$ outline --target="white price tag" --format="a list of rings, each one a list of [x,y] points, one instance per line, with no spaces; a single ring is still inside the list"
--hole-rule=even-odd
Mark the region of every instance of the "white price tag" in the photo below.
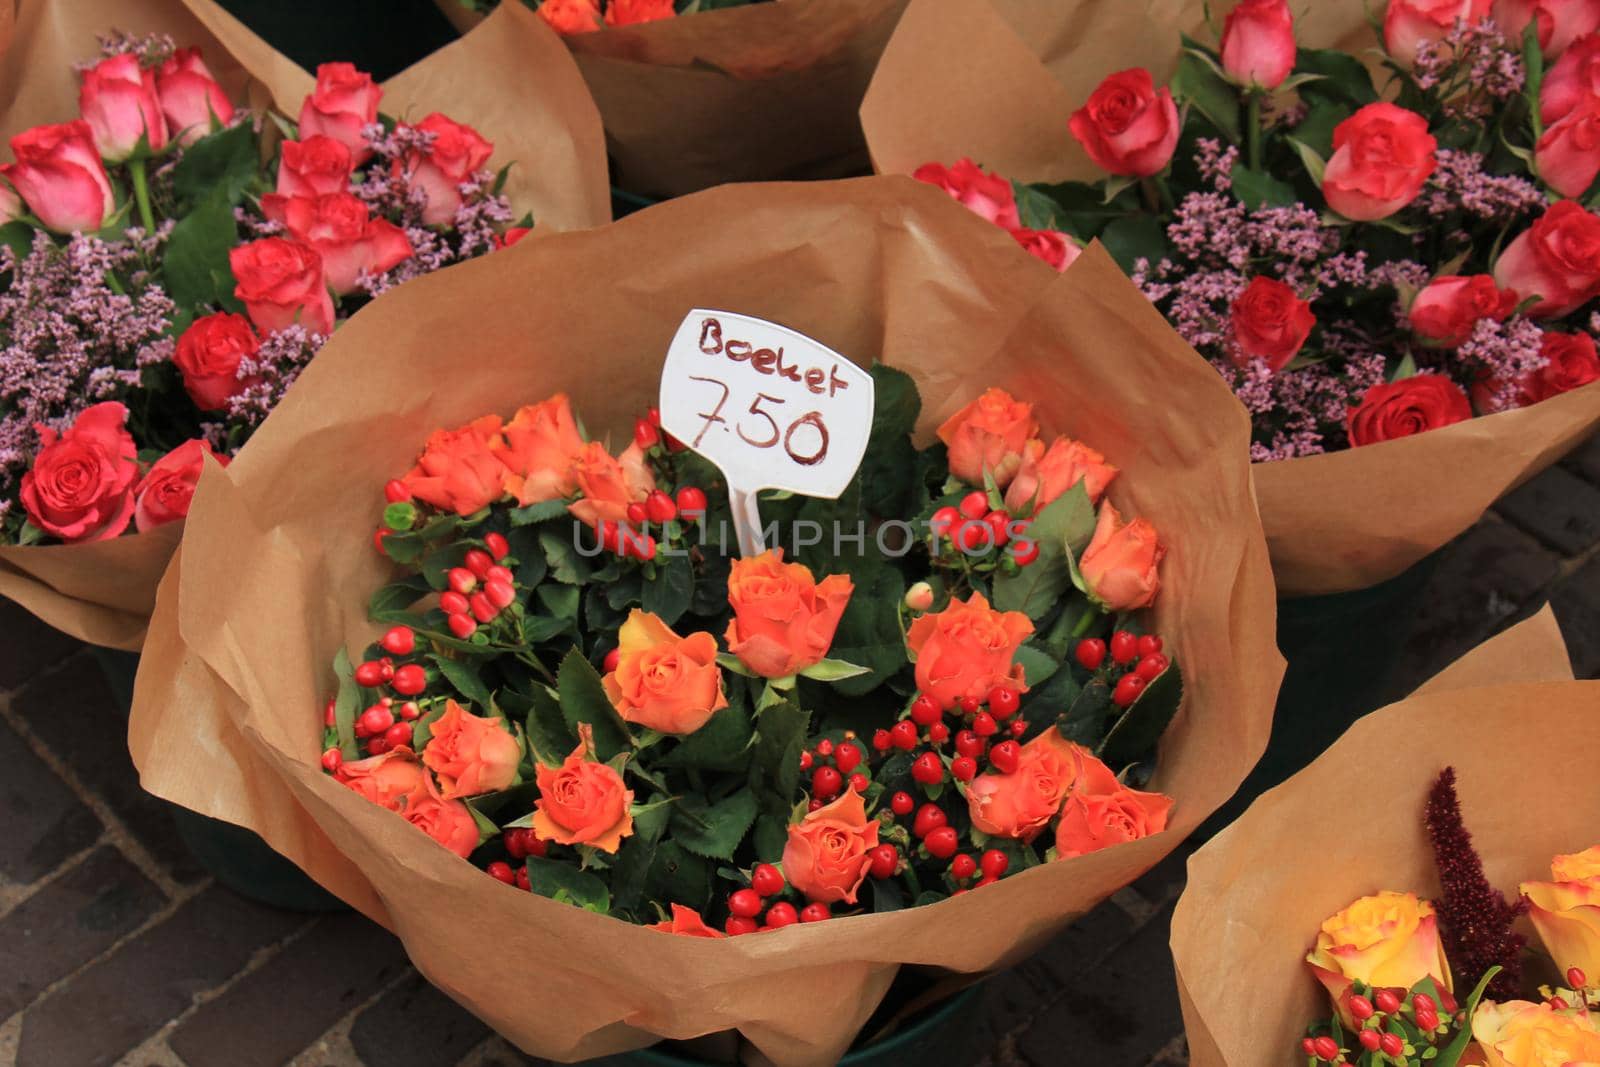
[[[687,315],[673,339],[663,367],[659,399],[662,428],[718,466],[727,478],[742,556],[752,556],[763,551],[756,493],[764,489],[786,490],[813,497],[836,498],[845,490],[862,460],[869,439],[874,408],[874,382],[870,375],[841,355],[800,333],[764,320],[731,312],[697,309]]]

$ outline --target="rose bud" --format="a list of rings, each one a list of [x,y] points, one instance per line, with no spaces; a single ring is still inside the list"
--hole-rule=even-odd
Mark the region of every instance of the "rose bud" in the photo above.
[[[1570,1009],[1547,1002],[1511,1001],[1500,1003],[1485,1000],[1473,1014],[1469,1025],[1484,1067],[1566,1067],[1579,1064],[1600,1063],[1600,1029],[1593,1015],[1582,1009]]]
[[[1356,447],[1413,435],[1472,418],[1471,405],[1465,392],[1449,378],[1434,373],[1423,373],[1394,382],[1378,384],[1368,389],[1357,406],[1349,411],[1346,422],[1351,447]]]
[[[1549,187],[1562,196],[1572,198],[1580,197],[1590,186],[1600,172],[1600,97],[1590,96],[1544,132],[1538,142],[1535,152],[1535,164],[1538,175]]]
[[[1575,40],[1557,62],[1546,70],[1540,91],[1540,108],[1542,120],[1548,128],[1594,95],[1600,94],[1600,33],[1592,33]]]
[[[1425,978],[1432,978],[1441,991],[1452,989],[1450,970],[1443,954],[1434,907],[1414,894],[1384,891],[1358,900],[1322,923],[1314,947],[1305,959],[1315,977],[1322,983],[1347,1026],[1357,1028],[1349,1013],[1347,994],[1356,981],[1381,988],[1410,989]]]
[[[679,636],[658,617],[635,608],[619,630],[618,664],[601,679],[607,696],[624,721],[672,735],[688,735],[700,729],[720,710],[727,706],[715,639],[708,631]]]
[[[1383,35],[1386,50],[1401,65],[1409,67],[1415,63],[1419,45],[1439,41],[1452,31],[1458,22],[1477,23],[1487,12],[1489,0],[1389,0],[1384,18]]]
[[[229,252],[230,266],[236,281],[235,296],[243,301],[253,325],[268,333],[297,323],[311,332],[326,335],[333,331],[334,309],[325,280],[321,257],[314,249],[297,241],[270,237],[233,247]]]
[[[1513,290],[1523,299],[1538,297],[1527,313],[1538,318],[1559,318],[1576,309],[1600,292],[1600,218],[1572,200],[1557,202],[1503,250],[1494,267],[1494,277],[1500,288]]]
[[[42,531],[67,543],[110,539],[123,533],[132,518],[135,506],[133,487],[139,476],[136,445],[126,428],[127,409],[120,403],[104,402],[89,407],[78,415],[72,426],[61,434],[39,425],[40,449],[21,481],[19,496],[30,521]]]
[[[1554,59],[1561,56],[1576,39],[1600,29],[1600,6],[1592,0],[1494,0],[1492,11],[1494,20],[1504,35],[1512,42],[1520,42],[1528,24],[1536,20],[1539,44],[1547,58]]]
[[[192,439],[176,447],[154,463],[135,487],[135,517],[137,529],[142,532],[163,524],[185,518],[204,466],[204,458],[209,455],[225,467],[229,457],[217,455],[207,441]]]
[[[1280,371],[1300,352],[1316,322],[1309,301],[1303,300],[1285,282],[1257,275],[1231,306],[1231,333],[1238,350],[1232,354],[1232,361],[1241,368],[1256,358],[1264,361],[1273,372]]]
[[[155,83],[161,109],[168,126],[170,135],[185,144],[190,144],[217,128],[227,125],[233,117],[234,109],[226,94],[205,66],[198,48],[179,49],[157,71]]]
[[[975,592],[965,601],[952,599],[942,612],[922,615],[911,623],[907,633],[907,646],[915,667],[915,679],[919,692],[944,711],[957,706],[963,698],[983,699],[994,689],[1002,687],[1025,691],[1021,666],[1013,662],[1018,647],[1034,630],[1031,622],[1024,613],[995,611],[983,595]]]
[[[1032,404],[1017,400],[1003,389],[991,387],[951,417],[937,429],[937,437],[947,445],[949,467],[954,476],[973,485],[982,485],[986,469],[1000,488],[1007,486],[1020,468],[1024,446],[1036,434],[1038,427],[1032,413]]]
[[[219,312],[197,318],[178,339],[173,361],[182,375],[185,389],[196,406],[203,411],[219,411],[226,408],[230,399],[242,392],[259,379],[239,379],[238,371],[241,361],[254,356],[259,348],[258,338],[245,317],[234,313]]]
[[[950,196],[980,216],[1008,230],[1020,228],[1020,219],[1012,184],[1002,176],[985,172],[970,159],[963,157],[950,167],[937,163],[925,164],[912,173],[915,179],[941,188]]]
[[[1059,272],[1064,271],[1082,254],[1082,248],[1068,235],[1059,231],[1018,228],[1010,231],[1013,238],[1032,255],[1046,263]]]
[[[809,813],[790,827],[782,858],[783,873],[793,887],[813,902],[856,904],[858,892],[871,866],[871,852],[878,844],[879,821],[867,816],[861,794],[849,789],[842,796],[823,807]]]
[[[507,789],[515,780],[522,747],[500,718],[473,716],[453,700],[447,700],[445,713],[433,722],[430,739],[422,753],[423,763],[438,776],[442,798],[452,799]]]
[[[1170,89],[1156,90],[1150,72],[1140,67],[1110,75],[1091,95],[1084,107],[1073,113],[1068,123],[1071,132],[1096,164],[1111,174],[1139,178],[1154,176],[1166,168],[1174,153],[1180,132],[1179,117]]]
[[[1436,140],[1428,131],[1426,120],[1420,115],[1389,103],[1376,103],[1365,106],[1334,128],[1334,151],[1325,168],[1322,190],[1330,208],[1347,218],[1357,221],[1374,221],[1391,216],[1414,201],[1436,167]]]
[[[16,163],[0,167],[0,173],[47,229],[60,233],[91,232],[100,229],[116,208],[110,182],[87,122],[80,120],[68,123],[35,127],[10,138],[10,144]]]
[[[1221,42],[1220,53],[1223,70],[1237,85],[1274,90],[1287,78],[1295,63],[1297,48],[1294,33],[1294,21],[1286,0],[1242,0],[1226,17]]]
[[[1511,314],[1518,302],[1517,293],[1500,289],[1490,275],[1437,277],[1418,293],[1408,312],[1411,329],[1421,344],[1437,348],[1456,348],[1469,339],[1478,322],[1484,319],[1502,321]]]
[[[463,201],[459,186],[486,165],[493,153],[493,145],[471,127],[454,121],[440,113],[434,112],[415,125],[415,129],[432,135],[432,144],[426,155],[413,153],[406,158],[404,165],[413,184],[424,191],[427,198],[422,217],[425,224],[432,226],[449,224]]]
[[[375,124],[382,91],[368,74],[345,62],[325,63],[317,68],[315,89],[303,101],[298,124],[298,135],[303,139],[318,135],[327,136],[345,145],[358,166],[371,156],[372,150],[362,133],[363,128]]]
[[[354,160],[349,148],[334,138],[318,135],[305,138],[301,141],[285,141],[280,146],[280,158],[277,173],[276,193],[284,197],[321,195],[348,191]]]
[[[145,151],[155,152],[167,144],[167,128],[156,91],[154,71],[141,69],[137,54],[123,53],[103,60],[83,73],[79,96],[80,114],[90,128],[99,154],[106,162],[121,162],[133,156],[143,141]]]
[[[569,35],[594,32],[602,26],[601,14],[595,0],[546,0],[538,6],[538,14],[560,35]]]
[[[633,824],[630,809],[634,794],[625,787],[621,774],[610,766],[595,760],[592,729],[586,722],[578,725],[579,742],[560,767],[554,768],[539,764],[536,769],[538,797],[531,825],[540,839],[564,845],[587,845],[608,853],[617,853],[623,838],[633,834]]]
[[[728,599],[733,611],[725,636],[728,649],[750,669],[765,678],[782,678],[806,669],[825,658],[854,586],[848,575],[831,575],[818,582],[804,564],[782,562],[782,548],[774,548],[754,557],[733,560],[728,580]]]
[[[336,192],[313,197],[285,197],[269,193],[260,200],[265,216],[283,224],[293,238],[314,249],[321,258],[324,279],[334,294],[342,296],[357,291],[360,275],[381,275],[410,258],[414,250],[403,229],[384,218],[371,218],[366,203],[348,192]]]
[[[1079,562],[1079,570],[1093,597],[1110,611],[1130,611],[1150,605],[1160,590],[1159,565],[1166,552],[1151,522],[1141,517],[1126,525],[1114,505],[1107,501],[1102,504],[1094,533]]]
[[[916,612],[925,612],[930,609],[934,601],[934,590],[927,581],[919,581],[910,587],[904,597],[904,603],[907,609]]]

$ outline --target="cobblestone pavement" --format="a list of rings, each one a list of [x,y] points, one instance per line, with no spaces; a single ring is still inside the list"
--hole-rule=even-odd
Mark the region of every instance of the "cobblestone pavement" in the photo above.
[[[0,805],[8,831],[0,837],[0,1063],[24,1067],[274,1067],[423,1067],[533,1064],[420,978],[393,937],[357,915],[284,913],[245,901],[214,883],[187,853],[165,804],[141,792],[125,748],[125,716],[90,652],[0,600]],[[988,981],[977,1019],[979,1062],[987,1066],[1149,1067],[1187,1062],[1166,942],[1190,844],[1066,932],[1033,959]],[[1513,495],[1445,551],[1426,586],[1406,607],[1386,698],[1401,696],[1446,663],[1548,600],[1554,602],[1580,676],[1600,677],[1600,438]]]

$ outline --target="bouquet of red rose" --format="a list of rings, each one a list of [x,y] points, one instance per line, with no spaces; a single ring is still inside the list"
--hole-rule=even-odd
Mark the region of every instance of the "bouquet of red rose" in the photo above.
[[[493,144],[472,127],[435,111],[414,122],[398,122],[379,112],[384,90],[350,64],[326,63],[293,112],[250,112],[215,79],[199,47],[177,48],[170,35],[116,33],[102,39],[102,57],[78,64],[78,117],[22,130],[9,138],[14,162],[0,166],[0,537],[19,569],[29,569],[18,547],[88,545],[152,531],[183,518],[206,455],[226,462],[246,441],[338,324],[379,295],[415,276],[494,250],[529,231],[503,192],[511,164],[491,170]],[[155,538],[148,553],[159,568],[172,540]],[[128,635],[86,627],[86,636],[121,641]]]
[[[1595,683],[1574,683],[1549,611],[1487,643],[1409,699],[1365,718],[1313,765],[1268,795],[1191,859],[1189,885],[1174,917],[1173,945],[1193,1063],[1208,1065],[1322,1064],[1541,1067],[1592,1062],[1600,1055],[1594,895],[1600,892],[1600,851],[1595,848],[1593,757]],[[1359,828],[1310,840],[1303,827],[1326,814],[1330,795],[1340,798],[1340,826]],[[1392,757],[1394,737],[1423,738],[1428,762],[1444,770],[1417,775],[1415,745]],[[1506,767],[1535,767],[1540,774],[1505,774]],[[1527,951],[1532,932],[1547,952]]]
[[[331,889],[400,933],[423,973],[528,1050],[571,1058],[734,1029],[780,1063],[832,1063],[867,1019],[902,963],[972,974],[1008,964],[1146,868],[1231,793],[1262,746],[1280,667],[1264,625],[1273,598],[1249,500],[1244,421],[1219,379],[1188,352],[1102,253],[1064,278],[1009,250],[1003,237],[943,197],[902,178],[712,191],[588,232],[541,239],[414,283],[412,300],[380,302],[340,332],[236,463],[202,483],[146,645],[129,740],[146,788],[255,830]],[[866,457],[837,500],[768,493],[759,503],[770,549],[737,552],[723,474],[667,437],[648,412],[660,388],[659,357],[692,308],[709,304],[782,322],[872,367],[876,404],[860,431]],[[754,442],[769,440],[759,396],[753,412],[715,412]],[[1143,382],[1179,382],[1185,416],[1147,404]],[[554,276],[591,294],[583,314],[534,279]],[[787,447],[810,459],[819,434],[803,416]],[[505,956],[542,961],[507,980]]]
[[[1588,4],[1557,4],[1534,19],[1534,3],[1389,3],[1372,71],[1354,48],[1302,48],[1286,0],[1245,0],[1230,10],[1213,47],[1184,35],[1176,69],[1164,87],[1142,66],[1113,73],[1059,118],[1063,131],[1102,176],[1097,181],[1012,182],[965,159],[921,164],[914,172],[1009,231],[1022,246],[1063,270],[1086,240],[1098,237],[1178,332],[1216,367],[1253,416],[1252,459],[1263,465],[1378,444],[1541,403],[1600,380],[1595,298],[1600,295],[1600,218],[1587,206],[1600,166],[1589,132],[1600,103],[1589,65],[1600,49],[1600,10]],[[1548,414],[1548,439],[1570,443],[1600,419],[1600,387]]]

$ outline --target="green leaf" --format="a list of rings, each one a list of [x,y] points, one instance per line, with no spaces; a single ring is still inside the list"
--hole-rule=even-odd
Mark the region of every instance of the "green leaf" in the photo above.
[[[1038,543],[1039,553],[1034,562],[1011,575],[998,573],[994,582],[994,605],[1002,611],[1021,611],[1036,620],[1044,617],[1056,604],[1071,580],[1066,557],[1068,550],[1075,552],[1092,537],[1095,521],[1095,511],[1082,481],[1053,501],[1040,512],[1029,527],[1025,538]]]
[[[867,673],[834,683],[837,693],[846,696],[860,696],[876,688],[905,665],[906,655],[900,620],[900,610],[906,590],[904,575],[896,568],[873,556],[851,561],[849,571],[855,587],[837,628],[830,651],[831,657],[864,667]]]
[[[548,766],[558,766],[576,746],[577,738],[565,719],[560,702],[555,695],[542,685],[535,685],[529,695],[531,707],[524,724],[530,750],[537,761]]]
[[[1437,1067],[1455,1067],[1472,1041],[1472,1032],[1470,1024],[1463,1027],[1450,1044],[1440,1054],[1437,1061]],[[1466,1019],[1471,1021],[1489,985],[1502,969],[1497,965],[1488,970],[1462,1004]]]
[[[530,525],[562,516],[567,512],[566,502],[560,499],[531,503],[522,507],[511,509],[507,512],[511,525],[515,527]]]
[[[360,688],[354,680],[354,669],[347,650],[341,648],[335,656],[334,668],[338,683],[335,701],[335,724],[342,756],[351,761],[360,757],[354,732],[355,719],[360,710]]]
[[[574,587],[559,585],[555,586],[541,585],[536,591],[537,598],[551,614],[557,618],[567,620],[576,620],[580,605],[581,591]]]
[[[1174,97],[1191,104],[1234,143],[1239,143],[1242,137],[1239,114],[1240,102],[1237,90],[1223,78],[1213,63],[1198,50],[1192,40],[1182,37],[1185,50],[1170,83]]]
[[[1408,351],[1392,372],[1388,380],[1392,382],[1415,376],[1419,370],[1412,354]]]
[[[758,676],[735,655],[731,653],[719,652],[716,657],[718,665],[724,669],[744,677],[756,677]]]
[[[573,538],[578,535],[576,527],[554,529],[547,525],[539,530],[539,542],[548,563],[550,576],[559,582],[567,584],[582,584],[588,580],[595,566],[594,560],[578,554]]]
[[[1177,664],[1173,663],[1147,687],[1114,724],[1097,750],[1097,754],[1112,767],[1126,766],[1143,758],[1154,748],[1179,708],[1183,693],[1182,674]]]
[[[624,839],[612,871],[613,909],[620,911],[635,911],[643,902],[649,873],[663,832],[670,816],[670,806],[663,804],[634,813],[634,834]]]
[[[576,737],[578,724],[586,723],[592,727],[597,758],[604,763],[620,753],[631,751],[632,743],[627,727],[606,695],[599,674],[578,649],[574,648],[563,658],[558,671],[558,689],[563,716]]]
[[[229,252],[237,240],[237,225],[225,189],[217,188],[175,225],[168,241],[162,268],[162,280],[178,308],[189,309],[212,305],[236,308],[240,305],[233,295],[235,282],[229,262]]]
[[[656,615],[670,628],[687,612],[693,595],[694,577],[692,565],[687,553],[676,553],[671,555],[658,555],[656,577],[643,583],[641,605],[645,611]]]
[[[1037,686],[1055,675],[1062,665],[1061,661],[1052,656],[1048,652],[1029,643],[1025,643],[1017,649],[1013,662],[1023,665],[1025,684],[1031,687]]]
[[[1337,125],[1352,114],[1351,108],[1344,104],[1323,101],[1312,105],[1304,119],[1293,130],[1293,140],[1307,146],[1321,158],[1331,155],[1333,132]]]
[[[751,720],[741,701],[719,710],[698,730],[686,736],[665,756],[658,761],[661,767],[689,767],[707,771],[734,772],[745,768],[749,759],[748,752],[754,736]]]
[[[670,827],[673,840],[691,853],[708,858],[731,861],[736,850],[755,821],[758,806],[755,795],[750,789],[741,789],[718,803],[708,806],[703,799],[693,796],[683,798],[674,807]]]
[[[672,901],[701,911],[710,900],[712,868],[706,860],[689,852],[675,841],[668,839],[659,844],[649,874],[650,895],[655,899]]]
[[[1037,682],[1030,681],[1030,689],[1023,697],[1020,714],[1026,721],[1044,723],[1057,721],[1079,698],[1080,688],[1071,665],[1063,664],[1056,672]]]
[[[262,171],[258,146],[252,123],[244,122],[204,136],[186,148],[173,170],[173,191],[186,203],[197,203],[218,193],[231,205],[236,206],[243,202],[246,191],[259,181]]]
[[[874,381],[875,402],[871,438],[873,443],[912,434],[921,411],[921,401],[915,382],[907,373],[881,363],[875,363],[868,369]]]
[[[1539,18],[1533,18],[1525,25],[1522,42],[1522,54],[1525,70],[1524,94],[1529,106],[1531,130],[1536,144],[1543,132],[1542,116],[1540,98],[1545,71],[1543,50],[1539,40]]]
[[[1058,719],[1058,728],[1066,739],[1090,747],[1099,745],[1106,720],[1112,708],[1110,698],[1111,690],[1103,680],[1096,678],[1084,685],[1068,708],[1065,714]],[[1024,703],[1024,713],[1032,718]]]
[[[1021,227],[1038,230],[1060,230],[1062,227],[1057,215],[1056,203],[1045,193],[1035,186],[1013,181],[1012,184],[1018,209]]]
[[[820,682],[835,682],[861,676],[870,673],[869,669],[843,660],[826,658],[798,672],[803,677]]]
[[[1293,188],[1286,183],[1265,173],[1253,170],[1236,162],[1231,173],[1233,193],[1246,208],[1256,209],[1266,206],[1288,206],[1297,202],[1298,198]]]
[[[18,260],[25,258],[31,250],[35,228],[19,220],[0,225],[0,244],[11,248]]]
[[[462,697],[466,701],[480,710],[486,710],[489,706],[492,698],[489,690],[474,667],[462,661],[439,655],[434,655],[430,657],[439,669],[441,674]]]
[[[799,762],[810,717],[809,713],[788,701],[765,707],[755,719],[756,742],[752,764],[752,785],[780,798],[785,813],[797,794],[800,772]]]
[[[1300,88],[1300,96],[1309,102],[1324,100],[1343,102],[1358,108],[1377,101],[1379,96],[1373,86],[1371,76],[1360,60],[1347,52],[1335,49],[1322,50],[1301,48],[1298,52],[1295,68],[1296,75],[1320,75],[1321,79],[1303,83]]]
[[[579,869],[571,863],[530,856],[526,862],[529,885],[533,892],[546,897],[564,901],[595,912],[606,913],[610,910],[610,895],[605,882],[595,875]]]
[[[377,590],[369,600],[368,613],[372,619],[408,609],[431,591],[426,581],[416,575],[403,580],[388,584]]]
[[[1290,143],[1297,151],[1308,174],[1314,183],[1320,188],[1323,183],[1326,164],[1324,159],[1309,145],[1297,139],[1289,138]]]
[[[1102,232],[1099,239],[1125,273],[1132,273],[1138,261],[1143,259],[1155,264],[1167,256],[1168,252],[1164,226],[1159,218],[1146,214],[1125,215],[1110,223]]]

